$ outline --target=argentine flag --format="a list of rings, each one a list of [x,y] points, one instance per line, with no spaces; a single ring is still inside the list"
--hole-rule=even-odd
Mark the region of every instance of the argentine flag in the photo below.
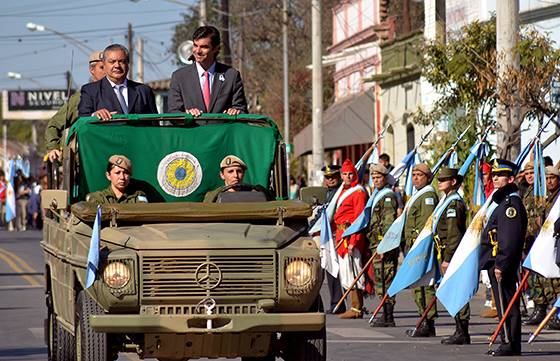
[[[336,278],[339,271],[339,267],[337,253],[334,245],[334,241],[331,227],[330,223],[328,219],[327,212],[324,210],[321,217],[322,219],[320,237],[320,249],[321,267],[324,269],[334,277]]]
[[[101,207],[102,206],[98,205],[90,242],[90,246],[88,254],[86,273],[86,289],[92,286],[95,280],[98,269],[99,259],[100,230],[101,216]]]
[[[397,293],[406,288],[430,284],[432,280],[437,281],[440,275],[436,257],[433,235],[441,216],[451,202],[452,201],[460,198],[459,194],[455,193],[450,196],[441,199],[436,208],[428,220],[404,259],[402,264],[389,288],[387,293],[392,297]]]
[[[7,187],[6,192],[6,201],[5,218],[6,224],[16,218],[16,206],[14,186],[13,185],[15,169],[14,162],[13,160],[10,160],[8,164],[8,168],[6,171],[7,178],[6,176],[7,183],[6,186]]]
[[[461,309],[476,293],[478,289],[479,279],[479,261],[481,238],[487,211],[492,201],[491,195],[474,217],[451,260],[440,284],[436,292],[436,296],[450,314],[451,316],[455,316]]]
[[[557,198],[544,223],[540,231],[523,264],[524,267],[540,274],[546,278],[560,278],[560,269],[556,263],[555,264],[556,255],[559,250],[555,248],[554,227],[554,223],[560,216],[560,197]]]
[[[560,317],[560,297],[559,297],[553,306],[554,307],[558,308],[559,309],[556,315],[559,319]]]

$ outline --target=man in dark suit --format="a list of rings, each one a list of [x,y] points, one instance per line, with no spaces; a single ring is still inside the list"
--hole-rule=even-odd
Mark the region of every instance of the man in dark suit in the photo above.
[[[114,44],[107,47],[103,52],[103,62],[106,73],[106,77],[98,81],[84,85],[81,89],[81,96],[78,108],[79,116],[95,116],[103,120],[109,120],[115,114],[158,114],[155,102],[155,97],[151,88],[143,84],[127,79],[129,59],[129,53],[127,48],[119,44]]]
[[[493,183],[496,190],[492,197],[492,202],[493,211],[487,211],[487,221],[483,231],[479,262],[480,268],[488,271],[494,297],[500,318],[503,317],[502,312],[508,306],[516,291],[518,278],[518,271],[521,260],[527,225],[527,212],[518,193],[518,188],[515,183],[516,164],[502,159],[497,159],[493,161],[492,171]],[[519,306],[519,298],[517,298],[505,322],[505,326],[502,333],[502,344],[496,349],[490,353],[494,356],[517,356],[521,354],[521,318]]]
[[[229,115],[236,115],[242,113],[247,113],[247,103],[244,92],[242,80],[239,72],[230,66],[217,62],[216,58],[220,49],[220,33],[214,26],[203,26],[194,31],[193,38],[193,50],[191,58],[195,62],[176,71],[172,74],[168,101],[170,113],[181,113],[185,112],[197,116],[203,113],[225,113]]]

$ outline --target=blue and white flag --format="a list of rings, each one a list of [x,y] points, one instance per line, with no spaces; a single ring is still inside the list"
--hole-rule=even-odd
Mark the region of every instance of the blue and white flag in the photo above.
[[[407,175],[405,184],[404,189],[404,193],[409,197],[410,197],[416,192],[416,188],[414,186],[412,182],[412,175],[414,166],[423,162],[419,154],[416,152],[409,163],[407,169]]]
[[[429,284],[432,279],[435,283],[439,278],[439,268],[436,256],[433,236],[437,228],[437,225],[443,213],[452,201],[460,199],[460,195],[454,192],[452,195],[442,198],[434,211],[427,221],[425,225],[405,257],[401,266],[397,272],[387,292],[391,297],[405,288],[419,286]]]
[[[553,306],[554,307],[558,308],[557,315],[556,313],[557,318],[560,318],[560,297],[559,297]]]
[[[410,208],[419,197],[426,193],[431,191],[435,193],[434,189],[431,185],[427,185],[417,192],[406,202],[405,207],[402,213],[391,225],[383,237],[377,248],[377,254],[383,254],[399,247],[402,239],[402,235],[408,212]]]
[[[388,178],[388,182],[389,184],[394,185],[402,175],[410,166],[411,164],[414,160],[415,150],[412,150],[405,156],[401,162],[397,164],[389,174]]]
[[[554,225],[555,221],[560,217],[560,197],[557,198],[546,219],[523,264],[524,267],[542,275],[544,278],[560,278],[560,268],[555,262],[556,254],[559,250],[555,248]]]
[[[546,194],[546,177],[542,145],[539,139],[535,142],[534,151],[534,196],[536,201],[541,202],[542,205],[545,202]]]
[[[492,214],[488,210],[491,204],[497,204],[492,202],[492,196],[488,199],[476,214],[466,231],[459,245],[452,258],[440,284],[436,292],[436,296],[448,311],[451,316],[455,316],[462,308],[476,293],[478,289],[479,279],[479,260],[482,232],[487,219]]]
[[[9,160],[6,172],[6,188],[5,219],[6,223],[12,221],[16,216],[16,201],[14,185],[15,168],[13,160]]]
[[[331,225],[329,221],[325,210],[323,210],[321,218],[322,218],[321,226],[320,239],[320,247],[321,267],[324,269],[334,277],[336,278],[339,271],[339,267],[337,253],[335,248]]]
[[[370,222],[373,210],[379,202],[392,192],[392,189],[384,188],[380,191],[376,188],[368,200],[364,209],[360,214],[353,222],[345,231],[341,237],[347,237],[359,232],[368,227]]]
[[[451,168],[456,168],[458,163],[458,155],[456,151],[457,150],[453,150],[450,155],[448,161],[448,167]]]
[[[88,254],[86,273],[86,288],[91,287],[95,281],[99,263],[99,249],[100,239],[101,217],[101,207],[102,206],[98,205],[90,242],[90,246]]]

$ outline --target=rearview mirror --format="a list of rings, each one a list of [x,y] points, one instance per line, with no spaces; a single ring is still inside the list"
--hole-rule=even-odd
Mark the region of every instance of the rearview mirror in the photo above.
[[[68,192],[65,190],[51,189],[41,190],[41,202],[42,208],[55,210],[60,209],[66,209],[68,202]]]

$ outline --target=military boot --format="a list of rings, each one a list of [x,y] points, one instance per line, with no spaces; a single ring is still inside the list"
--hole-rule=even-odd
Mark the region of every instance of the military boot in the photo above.
[[[425,319],[420,325],[418,328],[406,330],[405,332],[407,336],[412,337],[435,337],[436,335],[435,328],[435,324],[434,320],[431,320]]]
[[[455,318],[456,328],[455,332],[452,336],[444,338],[441,341],[442,344],[455,345],[459,345],[470,344],[470,336],[468,331],[468,327],[469,321],[467,320],[460,320]]]
[[[523,321],[522,324],[525,325],[539,325],[541,322],[546,316],[547,305],[545,304],[536,304],[534,308],[533,312],[529,317],[529,318]]]
[[[383,306],[382,310],[382,314],[377,316],[370,324],[370,327],[376,328],[377,327],[395,327],[395,324],[393,315],[393,311],[394,305],[386,303]]]
[[[386,320],[386,326],[384,327],[395,327],[396,325],[394,319],[394,314],[393,316],[394,308],[394,304],[387,304],[386,311],[387,311]]]
[[[560,319],[557,317],[553,317],[548,323],[546,327],[549,330],[560,330]]]
[[[342,319],[353,319],[362,318],[363,296],[362,291],[357,289],[353,289],[350,293],[351,297],[351,308],[345,312],[337,316]]]

